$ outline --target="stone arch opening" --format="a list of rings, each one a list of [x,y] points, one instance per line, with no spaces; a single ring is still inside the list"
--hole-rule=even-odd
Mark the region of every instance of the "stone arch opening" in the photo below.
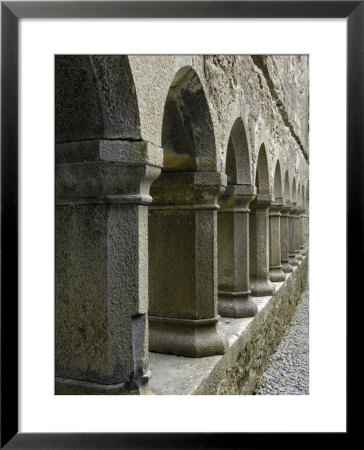
[[[281,259],[282,269],[284,273],[292,273],[293,269],[289,262],[289,215],[291,208],[291,195],[288,170],[286,170],[284,180],[284,193],[283,206],[280,212],[281,215],[280,220],[280,233],[281,255]]]
[[[251,167],[249,149],[245,129],[242,119],[239,116],[235,121],[231,130],[228,143],[226,161],[226,172],[228,185],[231,184],[251,184]]]
[[[289,180],[289,175],[287,169],[285,174],[284,189],[284,197],[285,201],[290,201],[291,199],[290,187]]]
[[[149,185],[159,171],[156,165],[149,164],[151,151],[156,162],[155,150],[141,140],[139,111],[133,77],[127,56],[62,55],[55,58],[56,162],[55,262],[56,332],[56,362],[57,390],[63,392],[70,389],[67,379],[78,383],[89,382],[101,393],[111,385],[123,385],[127,391],[141,389],[148,380],[147,361],[147,335],[144,324],[147,313],[147,286],[143,279],[147,270],[147,209]]]
[[[149,308],[150,350],[184,356],[199,357],[225,353],[226,339],[217,330],[217,285],[216,281],[217,265],[217,200],[222,190],[222,186],[226,186],[226,176],[217,172],[217,162],[214,130],[205,93],[197,73],[190,67],[183,67],[176,75],[167,94],[162,127],[162,143],[164,154],[164,162],[161,175],[151,186],[152,205],[149,209]]]
[[[277,160],[275,171],[274,180],[274,192],[275,200],[284,198],[283,197],[283,189],[281,172],[281,168],[279,160]]]
[[[190,67],[184,67],[178,71],[169,89],[165,104],[162,129],[162,145],[164,152],[164,162],[163,171],[170,172],[216,171],[217,167],[215,142],[213,125],[205,93],[197,73]]]
[[[285,280],[285,275],[282,270],[281,255],[281,211],[284,206],[283,195],[283,190],[281,168],[279,158],[276,163],[274,174],[274,182],[273,187],[274,201],[271,202],[269,213],[269,279],[273,282],[280,282]]]
[[[259,150],[256,171],[255,186],[256,184],[258,194],[270,194],[269,169],[267,155],[264,143],[262,144]]]
[[[218,310],[221,315],[227,317],[251,317],[257,314],[257,308],[254,302],[250,299],[249,282],[249,205],[255,195],[255,187],[251,185],[250,155],[244,127],[242,119],[240,117],[233,123],[228,142],[226,162],[227,188],[219,200],[220,208],[218,214]]]
[[[293,203],[294,201],[294,204],[297,200],[296,195],[296,180],[294,176],[292,184],[292,193],[291,198]]]
[[[56,57],[55,72],[56,121],[55,125],[56,133],[56,143],[78,141],[94,139],[140,139],[140,119],[135,87],[128,56],[113,56],[61,55]]]
[[[250,221],[249,226],[250,238],[249,242],[250,258],[250,287],[253,296],[262,296],[271,295],[274,291],[274,287],[269,278],[269,208],[271,205],[272,197],[270,193],[269,170],[267,155],[265,145],[261,144],[259,151],[256,168],[255,183],[257,190],[257,194],[250,206]]]

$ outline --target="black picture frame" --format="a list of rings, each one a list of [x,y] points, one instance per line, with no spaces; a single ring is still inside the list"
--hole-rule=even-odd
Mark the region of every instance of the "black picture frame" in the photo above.
[[[347,227],[347,300],[356,293],[364,270],[363,257],[363,198],[364,88],[364,1],[256,1],[121,1],[65,2],[57,1],[1,2],[1,444],[1,448],[12,449],[104,449],[171,448],[175,449],[190,448],[258,448],[262,439],[272,442],[272,434],[212,433],[172,433],[18,433],[18,244],[18,22],[20,18],[237,18],[347,18]],[[280,447],[284,447],[290,435],[280,437]]]

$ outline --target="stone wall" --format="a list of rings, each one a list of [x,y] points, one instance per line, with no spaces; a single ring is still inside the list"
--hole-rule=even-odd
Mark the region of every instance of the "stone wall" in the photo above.
[[[125,394],[149,392],[149,351],[198,360],[205,365],[211,357],[230,362],[217,393],[251,391],[291,312],[287,305],[295,303],[299,294],[299,285],[305,278],[309,195],[308,100],[308,55],[265,56],[257,55],[130,55],[64,55],[56,57],[55,85],[56,97],[56,378],[57,393]],[[229,346],[229,334],[219,316],[240,320],[254,317],[256,338]],[[288,289],[291,282],[294,298],[280,300],[280,293]],[[260,298],[274,299],[258,314]],[[283,281],[283,287],[275,293],[276,283]]]

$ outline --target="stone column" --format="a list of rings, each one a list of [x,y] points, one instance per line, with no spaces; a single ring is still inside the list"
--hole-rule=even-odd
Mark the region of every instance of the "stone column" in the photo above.
[[[300,253],[302,256],[306,256],[307,254],[305,247],[305,209],[302,207],[301,206],[300,213],[300,218],[299,216],[300,224],[300,243],[299,250],[300,248]]]
[[[252,317],[257,314],[257,306],[250,297],[249,280],[249,205],[255,196],[256,192],[255,186],[247,185],[229,185],[224,193],[219,200],[220,208],[218,214],[218,311],[222,316],[235,318]]]
[[[159,175],[163,159],[162,150],[148,143],[104,140],[90,140],[56,145],[56,152],[56,316],[56,392],[60,394],[105,394],[148,393],[148,330],[147,326],[148,294],[148,206],[152,200],[149,194],[150,185]]]
[[[162,173],[150,189],[154,205],[150,207],[149,244],[150,262],[149,267],[150,299],[149,319],[150,333],[150,351],[193,357],[199,357],[224,354],[227,343],[226,336],[219,332],[217,325],[217,200],[226,185],[226,176],[218,173],[202,172],[178,172],[176,173]]]
[[[249,238],[250,256],[250,288],[253,296],[267,296],[272,295],[274,291],[274,287],[269,278],[269,216],[268,211],[272,199],[270,194],[258,194],[250,205],[250,234]]]
[[[291,273],[293,270],[292,266],[289,263],[289,220],[290,202],[285,201],[280,212],[280,227],[281,249],[281,257],[282,269],[284,273]]]
[[[302,225],[301,214],[302,210],[301,206],[297,205],[296,207],[295,214],[295,250],[296,258],[300,263],[303,259],[303,257],[300,250],[301,249],[302,233]]]
[[[289,264],[292,266],[296,266],[299,264],[296,258],[295,245],[296,240],[295,236],[296,232],[295,227],[295,218],[296,206],[296,202],[292,202],[290,203],[291,207],[289,213],[288,219],[289,223]]]
[[[275,282],[280,282],[285,281],[285,275],[282,270],[281,259],[281,247],[280,224],[280,212],[283,205],[283,199],[278,199],[271,203],[269,213],[269,275],[270,281]]]

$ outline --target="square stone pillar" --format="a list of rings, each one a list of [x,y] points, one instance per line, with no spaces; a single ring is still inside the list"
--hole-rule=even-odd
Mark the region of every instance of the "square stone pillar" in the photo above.
[[[296,233],[297,233],[295,225],[295,224],[296,202],[292,202],[290,203],[291,207],[289,213],[289,264],[292,266],[297,266],[299,263],[296,257],[295,247],[296,243]]]
[[[152,200],[149,194],[150,185],[159,175],[163,157],[161,149],[145,142],[92,140],[56,145],[56,363],[56,392],[60,394],[107,394],[148,393],[148,275],[148,206]]]
[[[278,199],[271,203],[269,213],[269,258],[269,277],[271,281],[276,282],[280,282],[285,281],[285,275],[282,270],[281,259],[281,245],[280,222],[280,212],[283,205],[283,199]]]
[[[274,291],[274,287],[269,278],[269,215],[268,211],[271,204],[272,198],[271,194],[257,194],[256,198],[250,203],[250,224],[249,228],[250,232],[249,240],[250,256],[250,288],[253,296],[267,296],[272,295]]]
[[[300,248],[300,253],[302,256],[306,256],[307,254],[307,252],[305,248],[305,220],[306,222],[305,210],[302,206],[300,210],[300,215],[299,219],[300,221],[300,243],[299,250]]]
[[[149,259],[150,306],[149,311],[150,351],[193,357],[199,357],[224,354],[227,341],[225,335],[221,334],[217,327],[217,199],[226,185],[226,176],[218,173],[202,172],[179,172],[175,173],[162,173],[150,189],[153,201],[149,214]]]
[[[250,297],[249,281],[249,205],[257,193],[255,186],[247,185],[229,185],[219,200],[220,208],[218,212],[218,311],[220,315],[227,317],[241,318],[242,317],[254,317],[257,313],[257,306]]]
[[[302,233],[302,225],[301,214],[302,210],[300,206],[296,206],[295,215],[295,248],[296,260],[300,262],[304,259],[301,253]]]
[[[280,212],[280,226],[281,248],[281,257],[282,269],[284,273],[291,273],[293,270],[292,266],[289,263],[289,222],[288,224],[289,219],[290,203],[285,201]]]

